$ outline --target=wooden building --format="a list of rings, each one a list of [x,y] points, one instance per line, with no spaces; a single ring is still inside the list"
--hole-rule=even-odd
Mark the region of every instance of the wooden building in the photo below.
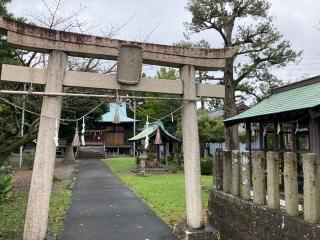
[[[303,178],[302,173],[301,154],[311,152],[318,155],[318,165],[320,154],[320,76],[297,82],[281,87],[275,88],[268,97],[248,110],[244,112],[225,120],[225,125],[228,126],[244,123],[246,124],[246,150],[251,152],[256,150],[271,151],[279,152],[281,157],[281,168],[283,173],[283,153],[290,151],[297,153],[298,162],[297,166],[298,170],[299,178]]]
[[[125,103],[109,103],[109,111],[102,115],[100,119],[96,120],[94,128],[86,131],[85,135],[85,139],[86,145],[92,146],[97,145],[105,146],[105,150],[108,155],[131,155],[133,150],[133,145],[127,141],[133,136],[133,127],[135,120],[127,116],[126,105]]]

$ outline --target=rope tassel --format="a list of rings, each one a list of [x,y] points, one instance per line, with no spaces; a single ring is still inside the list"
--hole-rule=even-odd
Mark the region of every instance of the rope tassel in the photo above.
[[[120,122],[119,106],[118,104],[117,105],[114,117],[113,122],[115,124],[119,124]]]
[[[160,131],[160,130],[158,127],[155,140],[155,144],[159,145],[162,144],[162,139]]]
[[[72,144],[72,146],[76,147],[80,146],[79,132],[78,129],[78,123],[77,121],[75,132],[74,138]]]

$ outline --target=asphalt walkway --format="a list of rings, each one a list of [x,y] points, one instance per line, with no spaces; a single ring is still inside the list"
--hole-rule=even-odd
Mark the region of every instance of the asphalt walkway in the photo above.
[[[68,214],[66,217],[62,240],[100,240],[104,239],[117,240],[170,240],[177,239],[173,234],[168,226],[163,222],[129,189],[120,182],[100,160],[96,159],[81,159],[79,172],[75,184],[73,191],[72,203]]]

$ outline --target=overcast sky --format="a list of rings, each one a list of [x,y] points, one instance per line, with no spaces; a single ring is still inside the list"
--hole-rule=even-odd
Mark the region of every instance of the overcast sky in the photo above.
[[[131,20],[120,32],[116,37],[121,39],[142,41],[154,30],[147,42],[170,44],[184,39],[183,36],[184,28],[183,23],[191,20],[191,16],[185,9],[188,0],[91,0],[87,1],[75,0],[70,0],[63,10],[68,11],[79,6],[81,4],[87,7],[82,14],[84,18],[100,26],[94,30],[97,35],[101,28],[112,25],[121,25],[131,18]],[[284,36],[285,39],[290,40],[294,49],[304,51],[303,59],[299,65],[290,65],[284,70],[276,70],[277,75],[285,81],[299,79],[309,76],[320,75],[320,32],[314,28],[320,20],[319,9],[320,11],[320,0],[271,0],[272,6],[271,13],[275,18],[275,25]],[[43,13],[44,6],[41,0],[12,0],[12,3],[8,6],[10,11],[17,16],[25,16],[26,11]],[[212,31],[209,31],[192,36],[193,41],[204,39],[210,42],[213,47],[221,47],[221,41]],[[49,3],[54,0],[48,0]]]

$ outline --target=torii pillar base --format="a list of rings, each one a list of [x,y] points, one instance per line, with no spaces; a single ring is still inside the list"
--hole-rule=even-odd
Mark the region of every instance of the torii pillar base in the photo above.
[[[182,240],[218,240],[220,239],[220,235],[219,232],[210,225],[206,224],[203,228],[197,230],[188,228],[187,224],[185,223],[180,224],[176,225],[174,231],[177,236]]]

